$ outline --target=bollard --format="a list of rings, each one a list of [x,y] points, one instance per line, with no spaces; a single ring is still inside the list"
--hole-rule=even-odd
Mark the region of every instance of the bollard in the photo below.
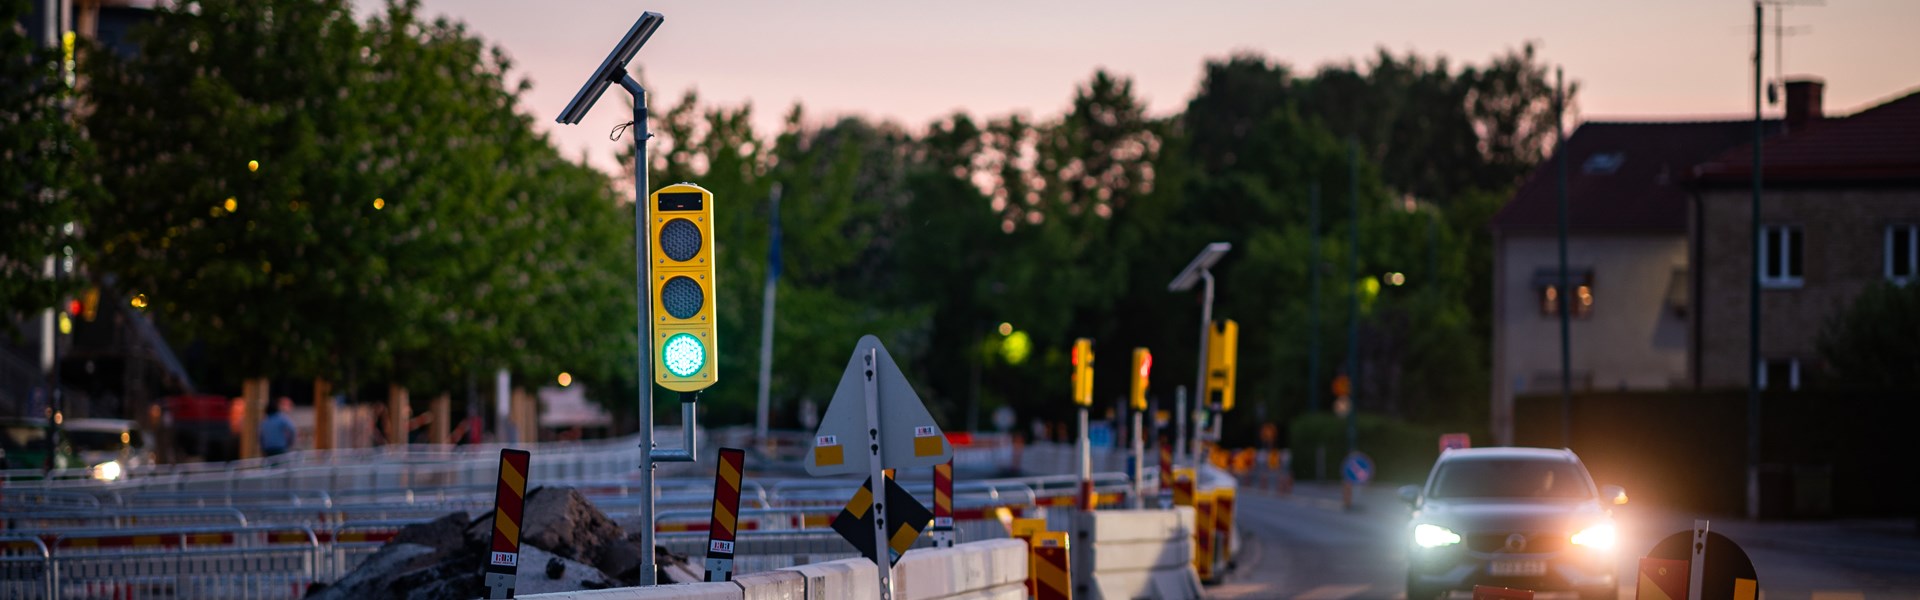
[[[1037,557],[1034,542],[1036,536],[1046,531],[1046,521],[1042,518],[1018,518],[1013,520],[1013,524],[1010,532],[1011,537],[1023,540],[1028,544],[1028,573],[1026,578],[1027,596],[1031,598],[1036,595],[1036,585]]]
[[[530,455],[526,450],[502,449],[498,475],[492,533],[488,563],[485,569],[484,583],[488,599],[509,599],[514,597],[521,529]]]
[[[734,572],[735,543],[738,523],[739,505],[744,462],[744,449],[721,448],[718,455],[711,522],[708,528],[709,542],[706,553],[706,565],[705,582],[721,582],[732,581]]]
[[[1068,537],[1065,532],[1039,532],[1033,539],[1031,569],[1032,579],[1037,581],[1033,598],[1037,600],[1072,600],[1071,570]]]
[[[1213,491],[1200,491],[1194,497],[1195,524],[1193,536],[1194,546],[1193,564],[1199,578],[1203,581],[1213,581],[1215,577],[1213,565],[1214,522],[1215,504]]]
[[[1222,571],[1232,564],[1232,553],[1231,542],[1234,525],[1236,490],[1231,487],[1213,491],[1214,501],[1214,526],[1215,564]]]
[[[1174,506],[1195,506],[1195,474],[1193,469],[1180,468],[1175,470],[1172,494]]]
[[[934,517],[931,533],[935,548],[952,548],[955,542],[955,530],[952,506],[952,459],[934,466],[934,502],[933,511]]]
[[[1160,506],[1163,510],[1172,508],[1175,504],[1173,490],[1174,483],[1173,454],[1173,448],[1167,436],[1163,435],[1159,439],[1159,494]]]

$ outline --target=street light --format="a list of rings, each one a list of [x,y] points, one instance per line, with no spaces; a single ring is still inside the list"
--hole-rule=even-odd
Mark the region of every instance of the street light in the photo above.
[[[1215,242],[1207,245],[1168,285],[1168,292],[1183,292],[1191,290],[1196,282],[1204,282],[1202,313],[1200,328],[1196,385],[1196,405],[1200,404],[1207,388],[1207,371],[1209,360],[1208,343],[1211,332],[1211,317],[1214,294],[1213,278],[1209,270],[1233,247],[1227,242]],[[1184,409],[1176,409],[1176,452],[1184,452],[1186,448],[1186,417]]]
[[[641,455],[638,487],[646,491],[640,495],[639,548],[654,548],[654,518],[653,471],[655,462],[691,462],[696,451],[692,403],[683,402],[684,448],[655,450],[653,434],[651,361],[649,357],[651,314],[654,304],[649,298],[649,211],[646,143],[649,137],[646,92],[627,71],[628,64],[664,21],[663,15],[648,10],[642,14],[556,118],[556,122],[567,125],[578,124],[611,84],[618,83],[633,96],[635,160],[635,220],[638,306],[639,324],[637,332],[640,352],[637,357],[638,381],[645,382],[638,386],[638,424]],[[654,551],[641,552],[640,586],[657,585],[657,565]]]

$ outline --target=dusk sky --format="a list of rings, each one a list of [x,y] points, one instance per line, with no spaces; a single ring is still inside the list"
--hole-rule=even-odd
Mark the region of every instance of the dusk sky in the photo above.
[[[668,20],[637,58],[657,112],[672,107],[687,89],[697,89],[704,104],[753,104],[759,134],[771,137],[788,108],[799,101],[814,124],[848,113],[893,121],[918,131],[933,120],[960,110],[979,118],[1018,112],[1043,120],[1064,113],[1074,90],[1099,67],[1130,77],[1154,116],[1177,113],[1197,89],[1204,62],[1240,51],[1256,52],[1304,71],[1326,63],[1366,60],[1377,48],[1449,57],[1453,64],[1476,63],[1533,40],[1544,62],[1565,66],[1567,79],[1581,83],[1579,106],[1582,118],[1663,119],[1751,115],[1751,3],[1734,0],[1616,0],[1581,3],[1533,0],[1353,0],[1342,2],[1267,1],[1175,3],[1114,0],[1099,2],[776,2],[424,0],[425,13],[459,19],[491,43],[504,47],[533,86],[523,104],[571,157],[587,152],[593,164],[611,171],[616,144],[606,137],[611,127],[626,120],[625,93],[613,88],[581,125],[561,127],[552,119],[643,10],[661,12]],[[1920,87],[1920,0],[1831,0],[1823,5],[1787,7],[1786,75],[1816,75],[1827,81],[1825,106],[1830,113],[1848,113]],[[1774,77],[1773,9],[1767,9],[1766,76]],[[381,6],[376,0],[358,0],[364,16]]]

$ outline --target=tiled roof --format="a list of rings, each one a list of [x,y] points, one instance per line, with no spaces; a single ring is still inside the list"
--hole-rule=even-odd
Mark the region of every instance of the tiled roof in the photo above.
[[[1768,182],[1881,182],[1893,180],[1920,180],[1920,90],[1842,118],[1830,118],[1764,141],[1762,148],[1763,174]],[[1745,185],[1751,181],[1751,142],[1717,154],[1692,172],[1700,183]]]
[[[1568,155],[1568,223],[1570,232],[1685,233],[1687,220],[1688,192],[1683,186],[1695,165],[1741,143],[1752,136],[1752,121],[1704,121],[1700,122],[1586,122],[1578,127],[1551,159],[1538,165],[1503,209],[1492,220],[1492,228],[1508,231],[1553,231],[1557,225],[1557,155]]]

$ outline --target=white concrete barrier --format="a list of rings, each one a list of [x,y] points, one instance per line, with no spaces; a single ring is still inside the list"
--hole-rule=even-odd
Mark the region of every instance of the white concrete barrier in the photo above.
[[[534,600],[879,600],[878,573],[870,560],[855,558],[736,576],[733,582],[685,584],[526,595],[518,597]],[[894,568],[895,600],[1024,600],[1028,548],[1023,541],[1002,539],[962,544],[947,549],[918,549],[908,552]]]
[[[880,600],[877,568],[873,562],[862,557],[792,567],[780,570],[799,573],[804,579],[805,599],[810,600]]]
[[[806,577],[798,572],[787,570],[771,571],[734,576],[733,582],[743,590],[743,600],[806,600]]]
[[[1191,507],[1177,507],[1172,510],[1110,510],[1076,514],[1071,545],[1075,600],[1128,600],[1146,598],[1173,600],[1199,598],[1205,594],[1191,564],[1194,513]]]
[[[908,552],[894,568],[895,600],[981,600],[1006,598],[1013,600],[1024,598],[1028,564],[1028,548],[1024,540],[1000,539],[968,543],[942,549],[918,549]]]
[[[643,587],[614,588],[599,590],[522,595],[516,594],[517,598],[528,600],[743,600],[742,587],[731,582],[713,582],[709,583],[678,584]]]

